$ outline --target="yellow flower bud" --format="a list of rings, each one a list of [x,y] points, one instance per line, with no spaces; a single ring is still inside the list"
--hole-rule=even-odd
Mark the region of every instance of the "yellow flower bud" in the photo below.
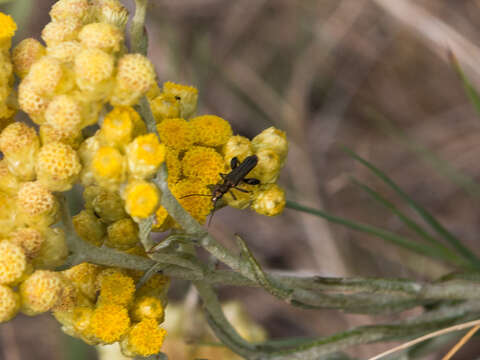
[[[210,195],[211,191],[206,186],[205,182],[194,179],[186,179],[180,181],[171,187],[172,192],[184,209],[200,223],[204,223],[208,215],[213,208],[210,196],[192,196],[184,197],[188,195],[197,194]]]
[[[0,285],[0,323],[6,322],[10,320],[15,317],[18,312],[20,308],[20,299],[19,295],[15,292],[8,286]]]
[[[20,122],[15,122],[4,129],[0,135],[0,149],[3,153],[9,169],[12,173],[20,179],[25,181],[32,180],[35,176],[35,169],[34,169],[36,157],[39,150],[39,139],[34,129]]]
[[[125,146],[132,141],[133,137],[146,133],[146,128],[145,124],[136,111],[130,107],[116,107],[106,115],[102,124],[100,134],[105,141],[110,146]]]
[[[114,57],[106,52],[95,48],[84,49],[75,57],[74,68],[77,84],[80,89],[89,93],[93,100],[99,100],[107,97],[110,92],[112,83],[112,76],[114,68]]]
[[[109,224],[124,218],[128,216],[127,215],[124,209],[125,205],[119,194],[98,186],[90,186],[85,189],[83,196],[85,200],[85,206],[94,210],[96,215],[99,216],[102,221]]]
[[[193,118],[189,121],[192,126],[194,131],[195,143],[206,146],[210,146],[214,147],[224,145],[232,135],[232,130],[230,124],[222,118],[214,115],[204,115]]]
[[[263,185],[261,191],[259,191],[252,205],[252,209],[256,211],[257,213],[268,216],[275,216],[281,213],[285,206],[285,191],[275,184],[268,184],[264,186]]]
[[[248,176],[253,178],[257,178],[262,184],[273,183],[278,179],[279,173],[283,164],[281,159],[279,155],[276,151],[269,148],[263,148],[256,153],[258,158],[258,162],[254,169],[250,172]]]
[[[87,186],[91,185],[95,182],[93,169],[92,164],[95,156],[101,146],[101,142],[99,141],[99,137],[95,135],[90,137],[83,141],[78,150],[78,154],[80,158],[82,165],[82,170],[80,176],[82,185]]]
[[[130,320],[128,314],[128,310],[123,306],[115,304],[107,304],[99,306],[95,309],[90,319],[89,327],[87,331],[98,339],[103,343],[112,343],[121,339],[128,331],[130,324]]]
[[[135,321],[140,321],[144,319],[156,319],[159,323],[163,322],[164,314],[164,307],[161,300],[155,297],[151,296],[142,296],[136,298],[133,305],[131,313],[132,313],[132,319]]]
[[[180,103],[181,114],[180,116],[186,119],[190,117],[196,112],[198,97],[198,91],[195,87],[184,85],[177,84],[172,82],[165,82],[163,85],[163,91],[166,95],[170,95],[175,97]]]
[[[52,20],[57,22],[66,21],[71,19],[75,19],[79,21],[83,21],[87,17],[89,10],[89,4],[88,0],[58,0],[52,7],[49,13]]]
[[[155,185],[151,183],[143,181],[137,181],[128,184],[125,190],[124,196],[125,202],[125,208],[128,214],[135,218],[146,218],[152,214],[156,209],[160,200],[160,195]]]
[[[53,308],[55,304],[59,301],[62,291],[63,282],[60,274],[52,271],[41,270],[37,270],[20,285],[20,293],[22,304],[22,312],[30,316],[39,314],[48,311]]]
[[[92,162],[92,167],[93,175],[98,184],[107,188],[114,189],[121,183],[125,181],[126,175],[126,159],[116,148],[110,147],[101,147],[96,153]]]
[[[8,168],[8,164],[5,158],[0,161],[0,192],[4,192],[10,195],[15,195],[18,191],[20,184],[19,180]]]
[[[145,357],[159,353],[166,335],[166,330],[159,328],[158,323],[155,319],[145,319],[133,326],[128,333],[124,340],[121,341],[122,352],[129,356],[140,356]]]
[[[0,284],[5,285],[14,285],[19,282],[27,269],[27,260],[25,255],[21,247],[8,241],[2,240],[4,241],[0,241]]]
[[[98,303],[102,305],[107,304],[113,304],[125,306],[129,305],[133,300],[135,292],[135,285],[132,278],[124,274],[119,270],[110,268],[103,271],[98,275],[97,281],[100,291],[98,301]]]
[[[22,228],[10,233],[9,241],[21,247],[28,260],[32,259],[38,255],[44,242],[45,242],[45,237],[43,233],[37,229],[33,228]]]
[[[45,240],[42,245],[36,257],[31,261],[35,268],[44,269],[53,269],[63,264],[68,255],[68,250],[65,238],[65,234],[63,230],[59,228],[46,228],[44,231]]]
[[[124,40],[122,31],[117,27],[111,24],[105,23],[91,23],[83,27],[79,34],[79,39],[83,46],[89,48],[97,48],[109,52],[118,52]]]
[[[286,137],[286,133],[274,127],[271,127],[266,129],[252,139],[252,145],[256,153],[257,152],[263,149],[269,149],[275,151],[279,156],[283,165],[288,152],[288,143]]]
[[[26,215],[24,220],[26,224],[35,225],[37,221],[48,226],[52,224],[57,220],[59,206],[55,197],[45,186],[38,182],[26,182],[21,185],[18,194],[17,204],[21,212]]]
[[[79,103],[72,97],[68,95],[59,95],[54,97],[47,107],[45,114],[46,125],[47,124],[59,130],[70,133],[79,132],[82,121],[82,116]]]
[[[105,225],[101,223],[98,217],[94,215],[93,211],[89,210],[82,210],[79,214],[75,215],[72,220],[76,233],[84,240],[96,246],[101,246],[104,240],[106,233]]]
[[[205,184],[216,184],[221,179],[220,174],[225,172],[225,168],[224,161],[221,155],[213,149],[211,148],[199,146],[194,146],[186,152],[182,160],[182,169],[185,176],[196,180]]]
[[[12,54],[12,61],[14,69],[15,74],[21,78],[24,78],[29,72],[32,65],[45,55],[46,51],[44,46],[40,42],[33,38],[28,38],[23,40],[13,49]]]
[[[180,103],[173,95],[159,94],[159,95],[150,100],[150,105],[152,113],[157,123],[161,122],[163,119],[170,118],[176,118],[180,117]]]
[[[76,19],[66,19],[62,21],[54,21],[47,24],[42,31],[41,37],[44,40],[48,47],[56,45],[61,42],[74,40],[76,39],[81,28],[81,22]]]
[[[253,148],[249,139],[242,136],[237,135],[229,138],[227,142],[223,147],[222,151],[226,162],[230,166],[231,159],[235,157],[241,162],[247,157],[253,155]]]
[[[108,23],[116,26],[123,30],[127,24],[128,18],[128,11],[122,4],[119,0],[94,0],[93,3],[97,20],[100,22]]]
[[[170,278],[164,275],[157,273],[150,277],[150,278],[141,288],[137,290],[136,295],[137,297],[148,296],[152,296],[157,298],[161,300],[163,304],[166,304],[166,296],[170,283]]]
[[[31,66],[30,71],[24,81],[28,81],[32,91],[41,96],[52,96],[59,86],[62,80],[63,74],[63,70],[61,64],[57,59],[47,56],[43,56]]]
[[[156,231],[161,232],[165,231],[170,227],[171,223],[171,219],[166,209],[162,206],[160,206],[157,210],[155,214],[155,222],[152,227],[152,231]]]
[[[76,150],[79,148],[83,140],[82,131],[67,131],[55,128],[47,124],[44,124],[40,126],[39,132],[42,145],[53,143],[62,143],[67,145]]]
[[[108,226],[107,230],[108,236],[106,243],[107,246],[121,250],[125,250],[129,249],[133,247],[137,244],[139,240],[138,233],[138,226],[133,220],[129,218],[125,218],[117,221],[112,224]]]
[[[97,295],[97,278],[101,270],[101,267],[97,265],[88,263],[82,263],[63,272],[64,276],[72,282],[76,288],[78,288],[82,293],[84,295],[92,301],[96,299]]]
[[[65,191],[70,189],[76,180],[77,180],[81,170],[80,160],[75,150],[74,150],[68,145],[61,143],[50,143],[43,146],[40,150],[37,159],[36,168],[38,181],[50,190],[53,191]]]
[[[194,135],[193,130],[189,122],[183,119],[177,118],[173,118],[171,119],[164,119],[161,123],[157,125],[157,130],[162,143],[164,143],[168,146],[178,150],[184,150],[192,146],[194,142]]]
[[[127,146],[126,151],[129,173],[134,177],[140,179],[151,177],[157,172],[160,165],[165,159],[166,149],[164,144],[160,144],[156,135],[152,133],[137,137]]]
[[[18,90],[18,98],[20,109],[27,113],[35,123],[40,125],[45,121],[44,116],[44,112],[46,111],[49,101],[47,97],[41,95],[34,91],[33,87],[30,81],[29,82],[26,77],[20,84]]]
[[[47,52],[48,56],[57,59],[61,63],[68,63],[70,66],[74,60],[76,55],[81,51],[81,44],[77,41],[65,41],[54,45],[47,48]]]
[[[155,82],[155,74],[153,66],[148,58],[140,54],[126,54],[119,61],[117,71],[115,88],[114,89],[110,101],[113,105],[122,105],[127,106],[134,105],[142,95],[144,95]]]

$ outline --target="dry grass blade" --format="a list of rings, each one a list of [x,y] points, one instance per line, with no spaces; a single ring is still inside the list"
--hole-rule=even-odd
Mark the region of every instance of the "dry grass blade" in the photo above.
[[[446,328],[430,333],[408,342],[388,350],[367,360],[377,360],[401,350],[405,349],[429,339],[433,338],[455,331],[457,331],[473,327],[480,327],[480,319],[456,325]]]
[[[457,344],[441,359],[443,360],[447,360],[451,359],[454,354],[477,332],[480,329],[480,325],[477,325],[467,332]]]

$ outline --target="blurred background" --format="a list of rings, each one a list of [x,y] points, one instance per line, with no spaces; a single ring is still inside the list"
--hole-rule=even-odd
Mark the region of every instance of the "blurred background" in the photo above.
[[[168,80],[196,86],[199,90],[199,114],[216,114],[230,121],[235,132],[251,138],[267,127],[275,126],[286,131],[291,144],[289,156],[281,180],[289,199],[344,217],[386,228],[407,236],[412,236],[396,217],[374,202],[351,181],[352,176],[370,185],[414,218],[414,214],[372,175],[343,152],[341,146],[346,145],[390,175],[407,193],[428,209],[450,230],[480,255],[478,203],[480,170],[479,165],[480,121],[447,57],[448,49],[453,51],[472,80],[480,79],[480,0],[236,0],[152,0],[148,14],[149,56],[156,68],[160,83]],[[409,277],[420,280],[435,279],[452,270],[444,265],[399,249],[373,238],[288,209],[281,216],[270,218],[234,209],[224,209],[216,214],[210,231],[227,246],[234,247],[233,233],[241,233],[265,269],[328,276],[358,276]],[[266,329],[270,337],[329,335],[350,327],[391,320],[400,317],[376,317],[342,314],[335,311],[308,311],[290,307],[258,289],[221,289],[222,300],[239,299],[251,317]],[[56,360],[95,359],[95,352],[61,334],[57,321],[48,316],[29,318],[19,315],[14,321],[0,326],[0,360]],[[13,13],[19,26],[15,42],[29,36],[39,39],[41,29],[49,21],[48,12],[53,0],[17,0],[9,5],[0,5],[0,11]],[[472,340],[456,359],[471,359],[480,353],[478,341]],[[172,300],[182,300],[188,292],[188,283],[174,282],[171,293]],[[373,354],[393,344],[354,349],[351,354],[360,357]]]

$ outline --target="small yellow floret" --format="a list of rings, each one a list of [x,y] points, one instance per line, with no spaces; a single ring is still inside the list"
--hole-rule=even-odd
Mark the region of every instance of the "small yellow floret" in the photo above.
[[[131,142],[134,137],[145,133],[146,129],[145,124],[136,111],[131,107],[126,107],[118,106],[108,113],[105,117],[101,127],[101,135],[110,146],[124,146]]]
[[[62,292],[62,288],[63,284],[61,274],[51,271],[37,270],[20,285],[20,294],[22,302],[22,312],[28,315],[36,315],[50,310],[60,299]]]
[[[76,232],[82,239],[96,246],[101,246],[104,240],[106,233],[105,225],[101,222],[97,216],[90,210],[82,210],[81,212],[73,217],[72,222]]]
[[[156,135],[152,133],[137,137],[128,145],[126,150],[129,172],[133,177],[143,179],[153,176],[157,171],[161,163],[163,163],[165,159],[166,149],[164,144],[160,144]]]
[[[106,241],[106,245],[110,247],[116,248],[121,250],[125,250],[129,249],[133,247],[137,244],[139,240],[138,235],[138,226],[133,220],[129,218],[125,218],[117,221],[110,225],[107,229],[108,237]]]
[[[216,184],[221,179],[220,174],[225,172],[224,160],[220,154],[214,150],[215,149],[199,146],[194,146],[186,152],[182,160],[182,168],[183,174],[187,177],[196,179],[196,180],[205,184]]]
[[[275,150],[268,148],[264,148],[255,153],[258,158],[258,162],[254,169],[249,173],[249,177],[257,178],[262,184],[273,183],[277,180],[281,169],[283,164],[282,160],[279,155]]]
[[[275,184],[266,184],[262,189],[257,195],[252,205],[253,210],[260,214],[268,216],[275,216],[279,214],[283,211],[286,202],[285,197],[285,191]]]
[[[91,300],[95,300],[96,298],[97,286],[96,286],[98,274],[100,273],[101,267],[97,265],[88,263],[82,263],[63,272],[64,275],[86,296]]]
[[[107,23],[112,24],[118,27],[123,30],[125,27],[128,20],[128,11],[122,4],[119,0],[94,0],[93,3],[96,17],[98,21]]]
[[[242,136],[237,135],[229,138],[227,142],[223,147],[222,151],[226,162],[230,166],[231,159],[235,157],[241,162],[247,157],[253,155],[253,148],[249,139]]]
[[[135,299],[132,310],[132,319],[136,321],[140,321],[144,319],[154,319],[161,323],[164,317],[164,307],[161,300],[155,297],[151,296],[142,296]]]
[[[205,115],[196,117],[190,120],[192,126],[195,134],[195,143],[202,145],[214,147],[224,145],[232,135],[232,130],[230,124],[222,118],[214,115]]]
[[[92,163],[94,177],[101,186],[111,187],[119,184],[125,180],[126,172],[126,162],[124,157],[116,148],[110,147],[101,147],[96,153]]]
[[[153,66],[148,58],[140,54],[126,54],[119,61],[117,71],[115,88],[114,89],[110,101],[114,105],[126,105],[124,106],[134,105],[142,95],[144,95],[155,82],[155,74]]]
[[[17,29],[16,23],[14,21],[12,17],[1,12],[0,13],[0,39],[9,38],[13,37],[15,32]]]
[[[34,228],[21,228],[10,234],[9,240],[13,243],[21,247],[24,253],[29,260],[37,256],[42,246],[45,241],[45,236],[38,230]]]
[[[163,119],[170,118],[176,118],[180,117],[180,102],[172,95],[167,95],[162,93],[150,100],[150,105],[152,113],[154,116],[157,123],[161,122]]]
[[[158,322],[153,319],[145,319],[138,323],[132,327],[124,341],[121,342],[123,352],[130,356],[134,356],[136,355],[144,357],[159,353],[166,335],[166,330],[158,327]]]
[[[180,181],[171,187],[173,193],[183,208],[199,222],[204,223],[207,216],[213,208],[210,196],[192,196],[184,197],[188,195],[197,194],[210,195],[211,191],[206,186],[205,182],[192,179],[186,179]]]
[[[113,25],[106,23],[91,23],[83,27],[79,34],[79,39],[83,46],[89,48],[98,48],[105,51],[110,52],[116,52],[120,50],[120,47],[123,41],[123,35],[121,30],[117,27]]]
[[[79,131],[82,120],[80,105],[74,98],[68,95],[59,95],[54,97],[48,106],[45,115],[46,123],[60,130],[67,132],[72,132]]]
[[[38,181],[47,187],[50,191],[65,191],[70,189],[75,181],[77,180],[81,170],[80,160],[75,150],[74,150],[68,145],[61,143],[50,143],[43,146],[40,150],[37,159],[36,168]]]
[[[107,269],[100,273],[97,280],[100,289],[99,300],[100,304],[113,304],[125,306],[129,305],[133,300],[135,289],[135,285],[133,279],[120,271],[112,269]]]
[[[257,152],[263,149],[269,149],[274,151],[278,154],[283,164],[288,152],[288,144],[285,132],[274,127],[271,127],[266,129],[252,139],[252,145],[255,151]]]
[[[13,49],[12,56],[12,61],[14,68],[15,73],[21,78],[23,78],[27,75],[30,70],[31,66],[42,57],[45,55],[46,51],[44,46],[40,42],[33,38],[28,38],[23,40]]]
[[[6,322],[10,320],[15,317],[18,312],[20,308],[20,299],[19,295],[15,292],[8,286],[0,285],[0,323]]]
[[[41,125],[44,121],[44,113],[47,108],[49,101],[47,97],[41,95],[34,91],[33,87],[30,82],[26,78],[19,84],[18,95],[18,99],[20,108],[28,114],[35,123]]]
[[[4,129],[0,135],[0,151],[3,152],[5,159],[11,172],[22,180],[32,180],[35,175],[35,169],[34,169],[36,158],[39,148],[39,139],[34,129],[20,122],[15,122]]]
[[[6,285],[13,284],[17,283],[21,279],[25,272],[27,268],[27,260],[25,255],[21,247],[8,241],[0,241],[0,284]]]
[[[58,0],[52,7],[49,14],[52,20],[58,21],[62,21],[72,19],[76,19],[82,22],[88,14],[89,10],[89,4],[88,0]]]
[[[112,76],[114,68],[114,57],[106,52],[95,48],[82,50],[75,58],[74,67],[76,78],[76,82],[80,89],[94,93],[100,97],[106,96],[110,91],[110,85],[108,81]]]
[[[44,56],[32,65],[29,73],[24,81],[28,81],[34,92],[42,96],[51,96],[59,86],[62,80],[63,70],[60,62],[55,58],[47,56]]]
[[[54,21],[47,24],[42,31],[41,36],[42,38],[49,47],[65,41],[75,40],[81,28],[81,22],[76,19],[66,19],[62,21]]]
[[[124,306],[113,304],[100,305],[95,309],[90,319],[90,327],[87,331],[104,343],[112,343],[121,339],[122,336],[127,333],[130,325],[130,320],[128,315],[128,311]]]
[[[146,218],[152,214],[157,208],[160,199],[158,190],[154,184],[143,181],[139,181],[128,184],[124,194],[125,202],[125,208],[128,214],[135,218]]]
[[[27,215],[36,217],[40,216],[44,217],[48,225],[52,224],[56,219],[58,212],[58,203],[54,195],[45,186],[38,182],[27,182],[22,184],[19,190],[17,203],[21,211]]]
[[[157,130],[159,134],[161,141],[168,146],[178,150],[184,150],[192,146],[194,142],[194,135],[193,130],[190,123],[183,119],[179,118],[173,118],[171,119],[164,119],[161,123],[157,125]]]
[[[192,116],[195,112],[197,107],[198,95],[198,91],[195,87],[184,85],[177,84],[172,82],[165,82],[163,85],[163,92],[167,95],[171,95],[175,97],[180,102],[181,116],[186,119]]]
[[[65,41],[49,47],[47,48],[47,52],[49,56],[54,58],[63,63],[67,63],[71,64],[74,60],[76,55],[81,51],[81,44],[77,41]]]

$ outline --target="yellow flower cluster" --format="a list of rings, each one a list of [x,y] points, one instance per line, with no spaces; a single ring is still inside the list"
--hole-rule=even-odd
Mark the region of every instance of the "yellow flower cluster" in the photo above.
[[[148,282],[156,284],[155,288],[150,287],[147,281],[147,286],[136,291],[135,284],[139,275],[116,268],[108,268],[86,263],[82,263],[63,272],[57,276],[68,280],[71,289],[69,306],[51,307],[56,318],[62,325],[63,331],[72,336],[80,338],[91,345],[102,344],[108,344],[119,342],[124,353],[129,356],[150,356],[160,351],[166,331],[158,325],[163,322],[166,293],[170,281],[162,275],[154,275]],[[45,304],[51,299],[42,299]]]
[[[155,80],[155,73],[151,63],[144,55],[127,53],[124,36],[128,13],[119,0],[58,0],[50,11],[51,22],[44,27],[41,36],[44,44],[33,38],[22,40],[10,53],[11,39],[17,27],[9,16],[0,13],[0,322],[11,320],[19,311],[30,316],[52,311],[67,333],[91,344],[119,343],[127,356],[149,356],[160,351],[166,332],[158,326],[163,322],[169,278],[155,275],[136,291],[135,286],[142,273],[84,263],[62,272],[53,270],[63,264],[68,254],[64,230],[53,225],[60,221],[60,205],[57,193],[67,191],[77,184],[83,185],[84,208],[73,216],[73,226],[77,235],[85,241],[99,247],[108,247],[139,256],[148,256],[140,242],[138,223],[152,215],[156,218],[154,230],[165,231],[179,226],[160,204],[162,194],[152,180],[164,162],[168,171],[168,186],[185,210],[202,224],[213,210],[212,189],[222,184],[224,175],[230,172],[233,157],[240,162],[255,154],[259,161],[246,177],[259,179],[260,185],[238,184],[245,192],[233,188],[223,196],[222,203],[239,208],[250,207],[258,213],[270,216],[279,215],[285,204],[285,193],[276,183],[287,154],[288,146],[284,132],[271,127],[251,140],[234,134],[228,121],[214,115],[195,116],[199,91],[193,87],[166,81],[160,89]],[[142,96],[147,97],[156,122],[158,134],[148,133],[144,122],[135,108]],[[36,125],[12,121],[17,105]],[[13,91],[14,72],[19,79],[18,92]]]

